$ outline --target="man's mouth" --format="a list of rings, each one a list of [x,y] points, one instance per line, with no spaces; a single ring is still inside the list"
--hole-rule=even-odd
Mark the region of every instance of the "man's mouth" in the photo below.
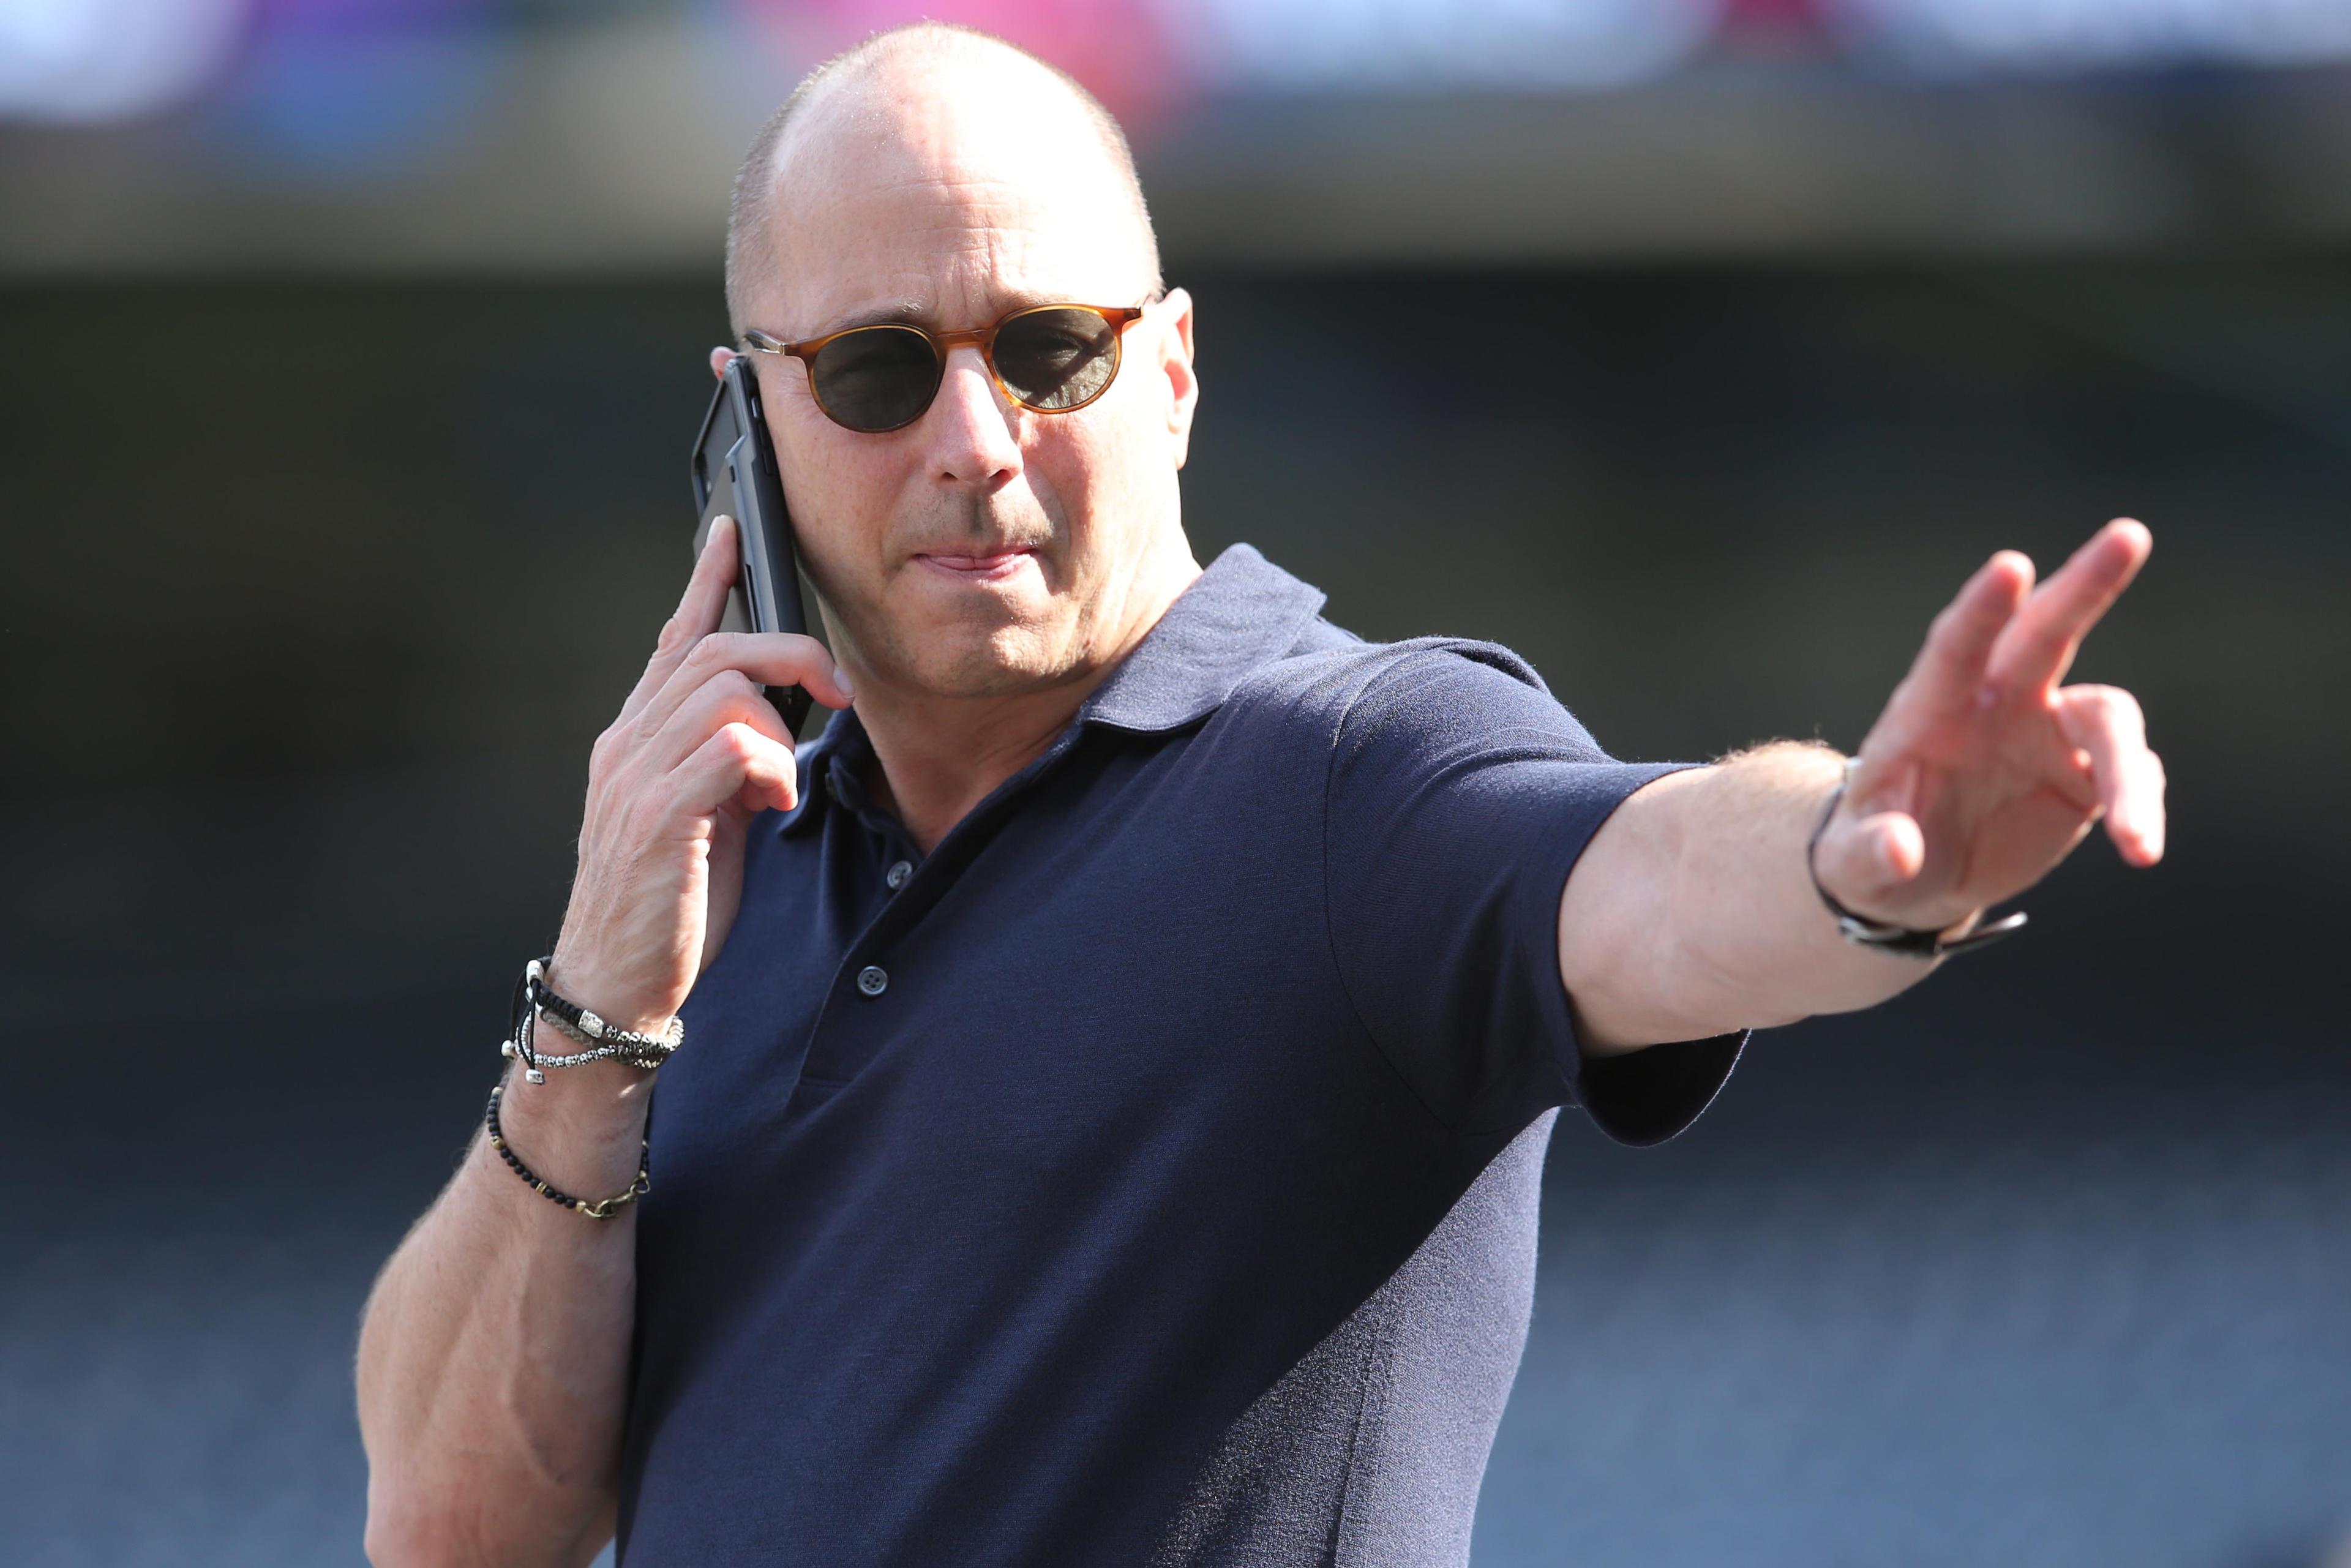
[[[1008,548],[979,553],[922,552],[914,557],[917,561],[967,581],[994,581],[1008,578],[1020,570],[1034,550],[1028,548]]]

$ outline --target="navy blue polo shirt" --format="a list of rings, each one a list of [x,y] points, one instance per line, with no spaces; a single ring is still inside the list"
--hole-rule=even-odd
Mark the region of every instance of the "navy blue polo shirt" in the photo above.
[[[802,749],[802,805],[753,822],[738,920],[686,1006],[687,1045],[661,1073],[650,1119],[652,1188],[639,1214],[637,1328],[622,1482],[621,1555],[628,1568],[764,1564],[1427,1563],[1465,1560],[1478,1487],[1531,1312],[1541,1157],[1556,1107],[1577,1103],[1614,1137],[1642,1144],[1671,1135],[1704,1108],[1739,1054],[1738,1035],[1583,1061],[1557,967],[1555,920],[1565,878],[1590,836],[1625,796],[1668,768],[1611,761],[1520,660],[1495,645],[1445,640],[1367,644],[1320,618],[1322,594],[1237,546],[1199,578],[1050,747],[924,854],[861,785],[872,751],[852,712]]]

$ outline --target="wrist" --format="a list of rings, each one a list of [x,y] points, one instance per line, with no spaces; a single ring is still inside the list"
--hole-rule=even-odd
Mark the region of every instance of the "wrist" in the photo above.
[[[583,1146],[626,1144],[632,1146],[642,1130],[654,1074],[616,1061],[588,1062],[544,1075],[544,1082],[531,1082],[518,1071],[509,1071],[504,1080],[509,1087],[507,1113],[514,1123],[545,1129],[549,1134]]]
[[[1818,854],[1821,841],[1840,809],[1860,758],[1846,758],[1843,771],[1828,793],[1804,850],[1805,867],[1814,892],[1846,942],[1888,955],[1934,962],[1952,951],[1995,940],[2022,926],[2026,918],[2021,911],[1984,925],[1986,908],[1975,905],[1952,915],[1949,910],[1919,910],[1897,918],[1882,918],[1842,896],[1821,873]]]
[[[675,1015],[674,1003],[664,1007],[661,998],[649,997],[643,987],[631,987],[611,978],[607,971],[590,959],[568,955],[559,944],[555,954],[543,967],[546,987],[569,1001],[599,1016],[605,1023],[637,1033],[658,1036],[666,1031]]]
[[[664,1064],[683,1042],[683,1019],[673,1016],[659,1034],[634,1031],[610,1022],[591,1008],[585,1008],[557,992],[548,980],[549,960],[532,959],[514,989],[509,1037],[501,1046],[503,1054],[524,1062],[526,1082],[535,1085],[546,1083],[546,1068],[573,1069],[608,1061],[650,1071]],[[547,1049],[540,1044],[541,1025],[549,1027],[558,1038],[578,1043],[581,1050]]]
[[[487,1158],[504,1163],[528,1182],[553,1187],[558,1199],[575,1193],[599,1198],[638,1186],[646,1163],[646,1074],[636,1074],[638,1091],[593,1083],[585,1070],[551,1078],[544,1084],[528,1084],[519,1074],[510,1075],[494,1091],[491,1104],[499,1139],[487,1145]]]
[[[1933,936],[1944,941],[1955,941],[1970,934],[1983,922],[1988,909],[1979,905],[1953,915],[1947,906],[1940,909],[1931,906],[1896,911],[1885,909],[1865,895],[1848,895],[1815,869],[1813,878],[1815,891],[1834,919],[1851,919],[1870,927]]]

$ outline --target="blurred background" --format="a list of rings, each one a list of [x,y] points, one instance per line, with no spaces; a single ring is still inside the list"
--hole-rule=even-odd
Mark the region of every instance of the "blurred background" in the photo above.
[[[2342,1014],[2351,642],[2351,0],[938,0],[923,11],[1004,32],[1085,78],[1130,124],[1174,278],[1197,297],[1205,397],[1186,500],[1202,558],[1241,538],[1330,591],[1333,617],[1371,636],[1463,632],[1513,643],[1620,756],[1701,757],[1771,735],[1855,744],[1943,598],[1994,547],[2053,561],[2112,514],[2147,518],[2158,551],[2079,668],[2140,692],[2174,779],[2172,856],[2127,874],[2100,840],[2029,901],[2034,928],[1882,1010],[1763,1035],[1717,1109],[1663,1150],[1621,1151],[1571,1119],[1554,1139],[1533,1336],[1485,1486],[1479,1564],[2103,1564],[2318,1568],[2351,1559],[2351,1049]],[[753,129],[810,64],[918,7],[879,0],[0,0],[0,1096],[13,1146],[0,1232],[0,1560],[23,1564],[354,1563],[365,1485],[349,1387],[356,1322],[371,1277],[470,1136],[514,971],[560,917],[588,743],[622,696],[687,567],[686,451],[724,326],[718,257],[731,172]]]

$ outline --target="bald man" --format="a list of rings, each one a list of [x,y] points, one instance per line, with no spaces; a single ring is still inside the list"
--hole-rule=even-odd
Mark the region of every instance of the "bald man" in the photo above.
[[[379,1565],[584,1563],[618,1531],[625,1564],[1458,1563],[1530,1312],[1541,1151],[1562,1104],[1635,1144],[1670,1137],[1716,1093],[1750,1028],[1874,1004],[1916,983],[2104,821],[2126,862],[2161,854],[2163,779],[2126,694],[2060,684],[2080,640],[2147,558],[2147,532],[2118,520],[2038,588],[2023,557],[1995,555],[1940,615],[1855,758],[1784,743],[1693,768],[1614,762],[1506,649],[1453,640],[1365,644],[1321,617],[1322,595],[1242,546],[1201,570],[1184,536],[1177,489],[1197,400],[1192,301],[1167,291],[1124,143],[1106,114],[1067,78],[994,39],[928,25],[881,36],[805,82],[746,161],[729,240],[729,308],[754,367],[826,640],[718,631],[737,547],[718,526],[639,684],[592,753],[576,883],[546,980],[538,1045],[581,1059],[502,1085],[486,1134],[382,1272],[360,1338],[358,1394],[371,1471],[367,1550]],[[786,683],[838,712],[799,753],[759,688]],[[645,1038],[620,1049],[571,1007]]]

